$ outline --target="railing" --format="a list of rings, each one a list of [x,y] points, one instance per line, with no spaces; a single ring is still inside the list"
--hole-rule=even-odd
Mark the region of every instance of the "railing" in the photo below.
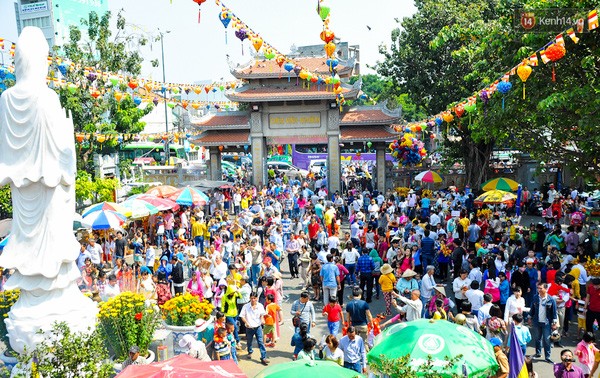
[[[182,183],[188,181],[194,181],[202,179],[207,179],[207,170],[206,166],[187,166],[177,165],[175,166],[145,166],[141,167],[144,182],[160,182],[166,185],[178,186]]]

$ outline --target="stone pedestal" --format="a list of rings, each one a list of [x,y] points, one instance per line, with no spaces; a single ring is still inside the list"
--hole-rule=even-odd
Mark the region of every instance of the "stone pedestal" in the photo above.
[[[209,163],[210,171],[210,179],[213,180],[219,181],[223,179],[222,176],[221,152],[216,146],[210,148],[210,159]]]

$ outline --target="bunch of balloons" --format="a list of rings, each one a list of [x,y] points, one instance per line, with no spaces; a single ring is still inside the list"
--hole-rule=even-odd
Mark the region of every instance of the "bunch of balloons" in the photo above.
[[[397,162],[401,163],[403,166],[419,164],[428,152],[425,150],[423,142],[418,139],[415,134],[409,133],[405,133],[401,138],[390,143],[389,148],[391,150],[391,154]]]

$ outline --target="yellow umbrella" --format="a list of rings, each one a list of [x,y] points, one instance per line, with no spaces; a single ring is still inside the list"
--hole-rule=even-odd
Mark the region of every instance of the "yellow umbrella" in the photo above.
[[[516,181],[506,178],[496,178],[488,181],[482,185],[482,190],[487,191],[495,190],[508,191],[516,191],[519,185]]]
[[[495,204],[508,203],[516,200],[516,195],[512,193],[500,190],[493,190],[483,193],[473,201],[477,204]]]

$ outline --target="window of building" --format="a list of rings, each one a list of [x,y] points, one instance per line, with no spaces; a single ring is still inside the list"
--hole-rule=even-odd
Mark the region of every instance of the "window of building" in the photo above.
[[[46,16],[47,17],[41,17],[26,19],[22,19],[22,21],[23,27],[30,26],[34,26],[40,28],[45,28],[50,26],[50,17]]]

